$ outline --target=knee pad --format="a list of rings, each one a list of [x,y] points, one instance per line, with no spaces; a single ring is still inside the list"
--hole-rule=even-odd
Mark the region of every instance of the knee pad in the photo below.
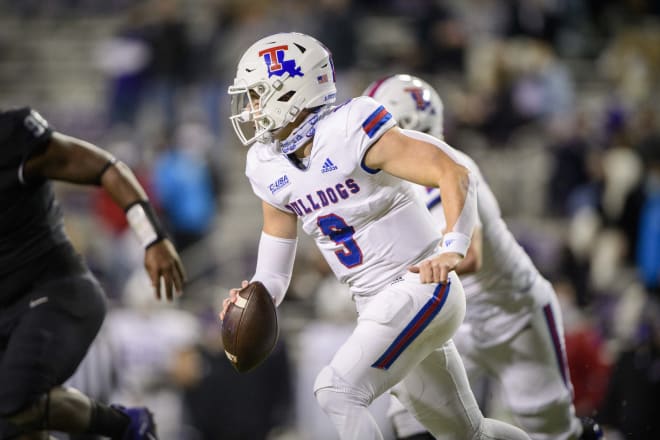
[[[560,439],[576,438],[582,430],[579,421],[575,416],[571,398],[562,397],[554,400],[543,407],[532,411],[514,411],[514,416],[522,428],[531,435],[536,434],[535,438]]]
[[[315,394],[321,389],[328,388],[333,388],[334,384],[335,373],[333,368],[329,366],[323,367],[315,379],[313,390]]]
[[[515,426],[494,419],[482,418],[478,431],[472,434],[472,440],[529,440],[529,436],[522,430]]]
[[[314,386],[314,394],[320,406],[327,412],[343,412],[355,406],[367,407],[374,399],[349,384],[340,376],[335,371],[332,367],[326,365],[317,376]]]

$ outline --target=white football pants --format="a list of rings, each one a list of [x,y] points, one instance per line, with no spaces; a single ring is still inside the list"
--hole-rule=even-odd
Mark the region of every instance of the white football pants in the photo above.
[[[473,383],[485,376],[499,382],[505,400],[517,422],[533,440],[571,440],[579,438],[582,429],[572,403],[572,388],[566,362],[562,317],[558,302],[548,281],[540,277],[532,288],[549,290],[547,305],[535,311],[529,325],[516,335],[513,339],[492,347],[479,347],[471,335],[469,322],[462,324],[453,339],[462,357],[466,372]],[[402,436],[410,436],[427,430],[393,398],[390,414],[396,431]]]
[[[336,427],[342,440],[382,440],[382,435],[367,408],[376,397],[398,384],[395,391],[406,407],[439,439],[469,440],[474,439],[529,439],[523,432],[513,426],[483,418],[471,390],[462,362],[450,338],[462,322],[465,312],[465,295],[458,278],[452,271],[447,285],[420,283],[418,274],[408,273],[374,296],[356,300],[359,317],[355,330],[334,356],[330,364],[322,369],[317,378],[314,389],[317,400]]]

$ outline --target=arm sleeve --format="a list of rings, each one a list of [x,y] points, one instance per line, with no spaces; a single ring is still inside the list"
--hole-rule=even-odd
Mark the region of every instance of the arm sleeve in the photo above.
[[[276,307],[280,304],[284,298],[290,282],[295,258],[297,243],[297,239],[288,239],[276,237],[262,232],[259,245],[258,252],[257,264],[255,273],[250,281],[260,281],[266,288],[274,300]]]

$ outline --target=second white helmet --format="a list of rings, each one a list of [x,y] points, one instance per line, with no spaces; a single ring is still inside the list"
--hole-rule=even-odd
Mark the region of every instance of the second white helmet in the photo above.
[[[314,37],[299,33],[292,32],[271,35],[256,42],[245,52],[238,64],[236,76],[233,85],[229,87],[228,92],[232,99],[230,120],[237,135],[243,144],[248,145],[257,140],[264,142],[270,141],[272,132],[294,121],[303,109],[312,108],[335,102],[336,97],[335,74],[330,51]]]
[[[425,81],[417,77],[406,74],[397,74],[376,80],[367,87],[363,94],[371,97],[383,104],[394,117],[401,128],[415,130],[427,133],[442,139],[443,134],[443,103],[437,92]]]

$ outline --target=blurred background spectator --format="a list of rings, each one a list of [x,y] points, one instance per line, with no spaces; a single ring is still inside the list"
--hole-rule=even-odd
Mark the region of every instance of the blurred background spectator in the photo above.
[[[184,391],[197,384],[202,374],[202,365],[197,349],[200,337],[199,324],[195,316],[168,303],[154,301],[150,291],[151,284],[150,280],[141,270],[128,278],[121,300],[124,307],[115,309],[109,314],[104,324],[110,342],[114,348],[117,383],[109,398],[110,402],[124,402],[128,406],[146,406],[153,412],[159,434],[164,438],[188,438],[184,417],[185,410],[183,400]]]
[[[611,438],[640,439],[651,439],[660,436],[660,412],[657,405],[658,393],[660,393],[660,309],[656,300],[650,300],[645,306],[645,310],[641,315],[634,340],[621,351],[614,365],[611,378],[599,417],[605,427],[614,431]]]
[[[257,368],[246,373],[238,373],[226,359],[215,312],[206,313],[202,344],[198,348],[202,364],[202,378],[196,385],[186,390],[185,397],[188,412],[187,421],[191,428],[186,439],[191,440],[206,440],[229,439],[241,440],[262,439],[287,435],[292,432],[293,418],[293,374],[287,346],[286,335],[281,336],[273,352],[265,362]]]
[[[87,386],[107,394],[132,392],[135,399],[163,399],[153,407],[176,401],[176,418],[163,420],[164,440],[218,438],[219,432],[239,432],[247,423],[239,417],[233,398],[245,386],[253,396],[270,396],[258,410],[265,420],[249,438],[304,440],[325,426],[311,412],[313,397],[300,394],[324,351],[319,342],[342,330],[343,294],[323,277],[311,252],[299,252],[300,266],[309,268],[308,273],[297,273],[281,312],[282,345],[266,366],[245,377],[233,373],[218,344],[216,311],[225,286],[236,285],[253,270],[260,227],[259,202],[253,197],[243,173],[246,149],[237,144],[227,120],[228,99],[225,92],[240,54],[257,38],[279,31],[302,31],[320,38],[334,54],[341,100],[351,97],[380,75],[404,72],[421,76],[437,89],[445,102],[445,140],[473,156],[499,199],[507,223],[543,273],[555,282],[564,309],[569,360],[578,410],[609,426],[611,438],[657,438],[658,398],[656,302],[660,297],[660,2],[648,0],[322,0],[314,4],[303,0],[138,0],[48,0],[7,0],[0,2],[0,95],[3,106],[33,105],[56,127],[104,146],[133,167],[155,201],[187,265],[190,279],[177,310],[136,308],[122,293],[137,287],[126,269],[143,256],[120,211],[112,211],[102,196],[59,184],[60,199],[67,205],[67,230],[106,287],[114,312],[88,362],[104,358],[119,337],[121,350]],[[129,349],[153,353],[159,364],[145,363],[153,374],[146,383],[137,363],[123,367]],[[167,323],[137,331],[116,322],[155,323],[166,317],[184,323],[186,337],[168,335]],[[178,367],[169,362],[185,352]]]
[[[174,243],[181,252],[202,240],[210,231],[217,213],[216,197],[219,190],[216,172],[209,164],[210,149],[213,145],[212,135],[204,125],[185,122],[178,127],[172,139],[165,139],[163,146],[154,159],[152,174],[154,195],[163,211],[164,219],[173,238]]]

